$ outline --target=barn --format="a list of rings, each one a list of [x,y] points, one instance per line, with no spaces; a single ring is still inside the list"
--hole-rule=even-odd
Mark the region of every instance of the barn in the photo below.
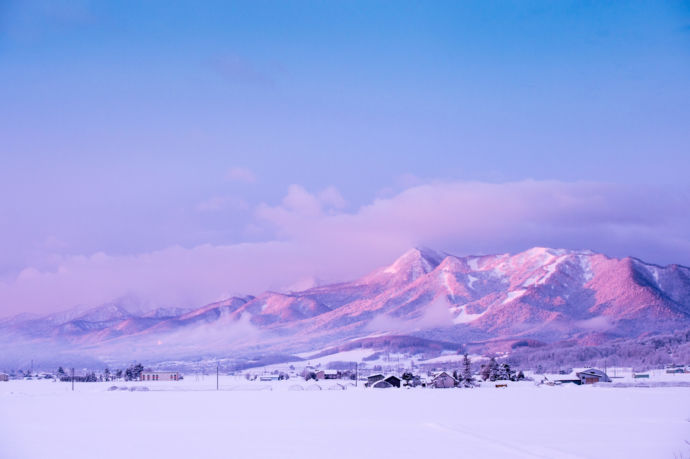
[[[5,373],[0,372],[0,381],[9,381],[9,375]]]
[[[180,379],[179,372],[169,371],[159,371],[143,370],[140,376],[140,381],[176,381]]]
[[[433,376],[431,383],[432,387],[437,388],[450,388],[455,387],[457,382],[455,378],[451,375],[444,371],[443,371]]]
[[[581,384],[590,384],[602,382],[611,382],[610,378],[608,377],[606,373],[600,370],[596,369],[588,369],[581,372],[576,373],[577,378],[579,378]]]

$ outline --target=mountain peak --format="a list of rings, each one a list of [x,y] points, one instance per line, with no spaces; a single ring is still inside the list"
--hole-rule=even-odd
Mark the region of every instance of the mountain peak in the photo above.
[[[428,248],[422,247],[416,247],[407,251],[392,264],[383,270],[384,273],[391,274],[403,274],[408,280],[417,278],[430,272],[438,266],[445,257],[445,255]]]

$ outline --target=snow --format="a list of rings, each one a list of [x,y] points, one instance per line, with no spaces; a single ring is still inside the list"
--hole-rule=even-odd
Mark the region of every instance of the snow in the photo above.
[[[471,270],[476,271],[480,270],[479,265],[479,259],[477,258],[471,258],[467,260],[469,266]]]
[[[511,301],[525,294],[527,290],[523,289],[520,289],[516,290],[507,292],[507,296],[502,303],[502,304],[506,304]]]
[[[313,351],[311,352],[299,354],[299,356],[308,360],[297,363],[300,365],[304,365],[308,363],[311,365],[326,365],[332,362],[361,362],[365,358],[376,352],[374,349],[366,349],[359,348],[335,353],[316,358],[312,358],[310,357],[319,354]],[[266,367],[271,369],[284,367],[288,362],[281,364],[277,364]]]
[[[468,284],[467,284],[469,288],[474,288],[474,284],[478,279],[477,277],[470,275],[467,276],[468,280]]]
[[[588,256],[584,255],[579,255],[579,262],[584,275],[585,283],[590,281],[594,276],[592,271],[591,262]]]
[[[447,270],[449,269],[444,269],[440,274],[441,282],[442,280],[443,284],[447,291],[450,295],[454,302],[455,296],[451,287],[450,288],[449,280],[449,276],[452,274]]]
[[[456,324],[460,324],[467,323],[471,322],[484,315],[484,312],[475,314],[471,314],[466,312],[466,306],[463,306],[452,308],[451,311],[452,312],[460,311],[457,315],[452,321]]]
[[[194,457],[313,458],[377,457],[424,458],[439,455],[484,458],[621,458],[688,457],[690,447],[685,441],[690,437],[690,388],[615,388],[603,386],[537,386],[530,382],[509,383],[507,388],[498,389],[491,383],[476,389],[399,389],[377,390],[352,387],[340,380],[347,390],[306,390],[331,387],[302,381],[247,382],[235,377],[222,377],[220,391],[215,391],[215,377],[188,377],[177,383],[81,383],[71,393],[68,383],[45,381],[12,381],[0,384],[0,458],[22,459],[48,457],[57,459],[102,458]],[[150,392],[108,391],[110,385],[147,386]]]

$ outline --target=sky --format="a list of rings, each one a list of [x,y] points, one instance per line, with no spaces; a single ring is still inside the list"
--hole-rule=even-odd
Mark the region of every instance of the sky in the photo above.
[[[128,299],[144,307],[197,306],[235,294],[256,294],[266,289],[288,291],[326,282],[351,279],[392,261],[411,246],[425,246],[459,255],[516,252],[535,246],[596,250],[615,257],[635,256],[656,264],[690,263],[690,2],[445,2],[377,1],[119,2],[0,0],[0,316],[24,312],[43,313]]]

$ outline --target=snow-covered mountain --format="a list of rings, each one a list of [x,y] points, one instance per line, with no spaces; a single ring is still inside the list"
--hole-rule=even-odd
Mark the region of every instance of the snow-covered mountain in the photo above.
[[[236,297],[188,311],[162,309],[147,313],[135,313],[114,303],[90,310],[39,317],[18,317],[0,321],[0,336],[37,343],[54,343],[62,348],[107,358],[129,354],[144,358],[184,358],[205,355],[245,355],[261,353],[293,353],[328,348],[341,348],[395,341],[395,346],[404,346],[406,342],[425,346],[509,349],[517,344],[527,345],[570,340],[584,344],[598,344],[614,338],[627,338],[669,331],[690,326],[690,268],[677,265],[661,267],[633,258],[615,259],[594,252],[538,248],[515,254],[460,257],[419,248],[411,249],[391,264],[354,281],[321,286],[290,293],[266,292],[257,296]]]

